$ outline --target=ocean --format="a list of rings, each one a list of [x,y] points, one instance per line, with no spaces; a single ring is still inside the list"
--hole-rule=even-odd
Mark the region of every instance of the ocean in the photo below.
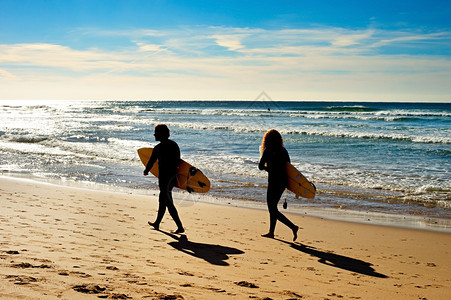
[[[280,203],[287,199],[288,209],[282,211],[362,222],[379,223],[446,231],[451,232],[451,103],[404,103],[273,101],[264,93],[253,101],[0,101],[0,175],[24,177],[53,183],[152,195],[157,194],[157,179],[142,176],[143,168],[136,151],[140,147],[154,147],[153,126],[160,123],[166,123],[171,131],[171,138],[179,144],[183,159],[196,166],[210,179],[212,187],[208,194],[189,194],[180,190],[175,193],[177,205],[181,207],[202,201],[247,207],[265,208],[267,173],[258,169],[259,149],[263,135],[269,129],[274,128],[281,132],[292,162],[318,189],[315,199],[296,199],[292,193],[286,191]]]

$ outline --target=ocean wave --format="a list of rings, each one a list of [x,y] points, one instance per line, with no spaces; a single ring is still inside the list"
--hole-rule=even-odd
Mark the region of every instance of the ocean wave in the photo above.
[[[451,209],[451,199],[437,199],[437,197],[440,197],[440,194],[437,194],[433,193],[435,194],[421,195],[408,195],[401,197],[399,201],[402,201],[403,204],[416,205],[422,206],[430,208],[435,207],[440,207],[446,209]]]
[[[373,121],[396,122],[412,122],[423,121],[424,119],[417,117],[393,116],[383,116],[359,114],[336,114],[314,113],[291,113],[288,115],[292,118],[318,119],[341,120],[350,120]]]
[[[341,138],[363,139],[374,140],[388,140],[405,141],[418,143],[445,144],[451,144],[451,138],[447,137],[433,136],[435,135],[428,136],[408,135],[404,134],[388,133],[384,133],[378,132],[374,133],[370,132],[361,132],[339,131],[341,130],[333,131],[317,131],[313,130],[309,131],[285,130],[281,130],[281,133],[286,134],[294,134],[316,136],[334,137]]]
[[[366,120],[376,120],[399,121],[415,121],[422,120],[426,118],[435,118],[442,119],[451,118],[451,113],[447,112],[440,112],[430,111],[432,112],[422,111],[417,112],[396,110],[390,111],[381,110],[367,111],[320,111],[303,110],[299,111],[271,111],[270,114],[286,114],[292,117],[318,117],[336,119],[345,118],[343,119],[348,119],[352,118]],[[260,110],[258,113],[262,113]]]
[[[0,135],[1,139],[4,140],[18,143],[31,144],[32,144],[40,143],[50,138],[45,136],[25,135],[13,135],[13,136],[6,134],[2,135]]]
[[[451,138],[445,134],[443,135],[438,135],[435,133],[430,133],[429,135],[409,134],[402,133],[382,132],[350,131],[337,129],[331,127],[330,130],[319,130],[313,127],[311,128],[306,128],[302,130],[289,128],[278,130],[283,134],[290,135],[319,136],[341,138],[385,140],[408,141],[418,143],[445,144],[451,144]],[[187,129],[204,130],[210,130],[229,131],[241,133],[264,133],[269,128],[263,128],[258,124],[227,124],[205,123],[175,122],[167,122],[168,126]]]
[[[61,156],[74,155],[75,153],[56,148],[52,147],[47,147],[49,146],[39,144],[27,143],[25,147],[23,143],[14,142],[10,142],[0,141],[0,149],[2,152],[6,152],[20,154],[33,154],[53,156]]]
[[[122,143],[118,142],[118,139],[111,138],[105,138],[101,141],[82,142],[76,141],[77,142],[72,141],[55,139],[50,139],[42,143],[45,146],[49,149],[57,149],[80,158],[91,160],[118,162],[130,162],[135,160],[136,156],[136,151],[133,144],[126,146],[129,141],[125,141]]]
[[[0,139],[0,151],[5,153],[28,154],[50,157],[66,157],[69,161],[73,158],[81,159],[90,161],[94,160],[99,161],[122,162],[134,162],[136,159],[136,149],[143,146],[143,142],[127,140],[122,140],[115,138],[103,138],[80,135],[75,137],[61,139],[46,137],[33,137],[29,136],[21,137],[11,137],[7,139]]]
[[[447,111],[438,111],[418,110],[419,111],[411,110],[401,110],[397,109],[399,110],[382,110],[376,113],[375,114],[375,115],[380,116],[390,116],[411,117],[432,117],[443,118],[447,118],[451,117],[451,113]]]
[[[415,191],[416,194],[427,194],[432,192],[435,193],[440,193],[447,194],[451,193],[451,189],[448,187],[439,186],[437,185],[428,184],[426,185],[425,185],[418,187]]]
[[[280,110],[274,109],[270,111],[263,109],[218,109],[214,108],[208,109],[195,109],[173,108],[161,108],[152,110],[146,113],[166,115],[182,115],[225,116],[243,118],[258,118],[281,117],[312,119],[345,120],[377,121],[386,122],[417,122],[426,121],[432,118],[451,118],[451,114],[446,112],[424,112],[386,111],[375,109],[351,109],[345,110],[341,109],[335,110]]]
[[[323,108],[319,108],[319,110],[333,111],[340,112],[373,112],[380,111],[380,109],[367,107],[362,105],[353,105],[349,106],[345,105],[346,106],[327,106]]]

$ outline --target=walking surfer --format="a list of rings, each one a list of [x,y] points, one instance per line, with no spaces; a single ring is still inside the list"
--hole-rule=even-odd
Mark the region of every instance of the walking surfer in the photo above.
[[[159,194],[159,207],[157,217],[154,223],[150,222],[147,223],[158,230],[167,208],[171,216],[178,227],[175,233],[182,233],[185,231],[183,227],[177,211],[174,205],[172,195],[172,190],[176,183],[177,177],[177,170],[181,160],[180,157],[180,150],[177,143],[169,139],[170,133],[169,128],[164,124],[155,125],[155,140],[160,142],[154,149],[145,169],[143,173],[146,177],[153,166],[158,159],[159,174],[158,181],[160,193]]]
[[[283,144],[283,140],[281,135],[276,129],[271,129],[264,134],[260,151],[262,155],[259,164],[259,169],[268,171],[267,203],[270,216],[270,223],[269,232],[261,236],[266,237],[273,238],[277,220],[280,221],[291,229],[293,233],[293,241],[297,240],[297,234],[299,227],[293,223],[279,211],[277,205],[287,185],[286,163],[291,161],[289,155]]]

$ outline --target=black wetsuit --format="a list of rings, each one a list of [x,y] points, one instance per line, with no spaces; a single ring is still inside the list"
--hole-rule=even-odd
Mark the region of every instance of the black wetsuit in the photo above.
[[[159,197],[159,206],[157,218],[155,222],[157,225],[161,222],[167,208],[171,216],[177,225],[179,229],[183,227],[176,209],[173,202],[172,194],[172,190],[176,183],[177,177],[177,170],[180,163],[180,150],[176,142],[168,139],[160,142],[154,149],[146,167],[147,173],[151,169],[156,160],[158,160],[159,174],[158,180],[160,192]]]
[[[267,204],[270,215],[270,232],[274,233],[277,220],[279,220],[293,230],[296,226],[292,222],[281,213],[279,211],[277,205],[287,185],[286,163],[291,161],[289,155],[286,149],[283,147],[277,150],[265,148],[259,163],[259,170],[267,170],[268,174]]]

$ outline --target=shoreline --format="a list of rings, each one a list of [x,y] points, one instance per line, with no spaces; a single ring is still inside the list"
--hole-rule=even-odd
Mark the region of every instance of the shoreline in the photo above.
[[[176,227],[169,215],[165,215],[159,231],[149,228],[147,221],[155,217],[158,205],[157,196],[111,192],[40,183],[35,181],[0,177],[0,189],[2,237],[0,244],[0,299],[96,299],[100,298],[117,299],[145,298],[156,299],[241,299],[245,298],[298,299],[444,299],[451,294],[451,268],[449,260],[451,245],[451,234],[447,233],[335,221],[297,214],[285,213],[293,222],[301,227],[298,240],[293,243],[291,230],[279,223],[276,228],[276,238],[270,239],[261,237],[267,230],[269,218],[267,211],[229,206],[222,206],[198,202],[190,206],[179,206],[178,210],[187,232],[184,235],[171,234]]]
[[[282,209],[280,204],[279,208],[282,213],[286,213],[309,216],[336,221],[350,222],[360,224],[366,224],[418,230],[434,231],[447,233],[451,233],[451,220],[443,218],[413,215],[403,214],[405,215],[390,214],[382,212],[372,212],[348,209],[330,208],[329,207],[323,208],[316,206],[310,206],[295,203],[290,205],[287,210]],[[115,193],[133,194],[147,196],[153,196],[158,195],[158,189],[136,189],[89,182],[64,181],[48,178],[39,177],[28,174],[21,175],[0,173],[0,180],[3,178],[9,178],[59,186]],[[241,199],[225,198],[213,197],[208,194],[190,194],[175,188],[173,192],[176,205],[189,206],[194,205],[199,202],[209,204],[213,204],[221,206],[231,206],[241,208],[255,209],[267,211],[266,202]]]

